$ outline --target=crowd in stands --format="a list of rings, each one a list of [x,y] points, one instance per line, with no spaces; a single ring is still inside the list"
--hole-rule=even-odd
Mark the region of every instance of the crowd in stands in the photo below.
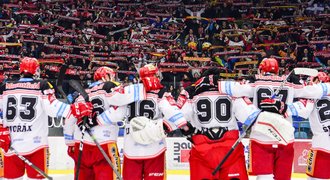
[[[187,0],[170,1],[166,0],[125,0],[119,1],[93,0],[3,0],[0,3],[0,71],[1,79],[18,77],[18,62],[21,57],[28,56],[38,58],[42,65],[41,78],[55,79],[63,62],[68,65],[67,78],[81,80],[87,85],[92,81],[92,74],[96,67],[105,65],[114,68],[118,73],[118,78],[125,83],[134,83],[138,81],[136,72],[138,68],[147,63],[156,63],[162,73],[163,83],[169,87],[173,95],[177,96],[181,89],[189,85],[200,77],[204,69],[215,67],[223,70],[221,75],[225,78],[232,78],[239,79],[257,72],[258,63],[265,57],[274,57],[279,61],[281,68],[280,73],[284,74],[289,72],[292,67],[308,67],[317,68],[326,72],[330,63],[330,2],[326,0],[227,0],[223,1]]]

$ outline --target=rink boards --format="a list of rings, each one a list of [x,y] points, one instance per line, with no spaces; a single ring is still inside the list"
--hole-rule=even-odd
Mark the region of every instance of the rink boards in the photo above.
[[[166,161],[168,174],[176,174],[189,175],[189,166],[188,162],[189,156],[189,151],[191,147],[191,143],[184,138],[166,138],[167,147],[166,156]],[[50,161],[49,168],[51,174],[71,174],[73,171],[73,161],[67,154],[67,148],[64,142],[64,137],[49,137],[49,143],[51,156],[50,157]],[[300,178],[301,177],[307,177],[303,174],[299,174],[305,172],[306,164],[307,152],[311,145],[311,140],[296,140],[294,145],[295,147],[295,154],[293,168],[294,177]],[[123,158],[123,138],[118,138],[118,146],[121,158]],[[243,143],[245,147],[245,154],[247,158],[249,140],[248,139],[243,139]],[[249,159],[246,159],[247,164]]]

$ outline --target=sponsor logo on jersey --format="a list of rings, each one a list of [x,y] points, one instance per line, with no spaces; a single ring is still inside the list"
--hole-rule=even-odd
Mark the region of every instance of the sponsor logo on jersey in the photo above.
[[[8,126],[11,133],[12,132],[28,132],[32,131],[32,125],[15,125],[13,126]]]
[[[6,89],[13,89],[20,88],[35,89],[40,89],[40,82],[36,83],[26,82],[22,83],[6,83]]]

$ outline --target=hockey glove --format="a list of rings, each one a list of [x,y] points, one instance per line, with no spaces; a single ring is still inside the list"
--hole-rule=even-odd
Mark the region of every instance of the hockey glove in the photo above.
[[[143,116],[139,116],[141,117],[136,117],[131,120],[130,122],[132,138],[133,138],[135,142],[146,145],[151,144],[155,142],[157,142],[165,138],[166,136],[163,126],[163,121],[161,120],[151,120]]]
[[[73,116],[77,118],[77,119],[81,119],[86,116],[90,116],[92,112],[93,107],[92,103],[88,102],[84,103],[85,102],[77,102],[73,104],[71,104],[71,109]]]
[[[186,128],[186,130],[182,128],[180,128],[181,133],[185,136],[193,135],[196,131],[196,128],[192,126],[192,124],[188,122],[187,123],[186,127],[187,125],[188,129],[188,131]]]
[[[287,105],[283,102],[279,100],[267,98],[267,99],[261,101],[260,105],[260,109],[263,111],[265,111],[281,114],[281,115],[285,114],[287,109]]]
[[[11,141],[9,129],[8,131],[8,128],[4,128],[1,124],[0,129],[0,148],[2,148],[6,153],[9,150]]]

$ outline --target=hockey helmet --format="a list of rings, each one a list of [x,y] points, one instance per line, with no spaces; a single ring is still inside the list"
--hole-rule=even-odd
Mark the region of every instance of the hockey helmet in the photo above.
[[[94,76],[94,80],[96,81],[104,79],[102,78],[107,79],[108,76],[110,79],[111,80],[115,80],[115,78],[116,74],[114,70],[108,67],[104,66],[100,67],[95,71]]]
[[[38,60],[35,58],[25,57],[21,60],[20,65],[20,73],[25,75],[29,75],[36,76],[40,75],[40,66]]]
[[[155,90],[157,90],[163,88],[163,87],[160,82],[159,76],[159,72],[158,68],[151,64],[147,64],[139,70],[139,75],[143,83],[145,88],[146,88],[146,91]]]
[[[261,73],[273,73],[277,74],[279,72],[279,68],[277,60],[273,58],[264,58],[259,65],[259,70],[263,72]]]

